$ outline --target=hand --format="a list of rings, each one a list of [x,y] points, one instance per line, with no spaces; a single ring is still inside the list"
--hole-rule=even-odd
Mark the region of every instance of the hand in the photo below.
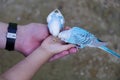
[[[50,62],[61,58],[70,54],[74,54],[79,50],[77,48],[73,47],[69,49],[59,53],[52,56],[49,60]]]
[[[51,53],[49,54],[53,55],[57,53],[60,53],[61,52],[69,49],[73,47],[75,47],[75,45],[71,44],[66,44],[59,39],[55,37],[51,36],[50,36],[44,40],[41,45],[40,48],[41,49],[47,53]]]
[[[16,50],[23,53],[23,55],[27,56],[33,52],[41,43],[49,34],[48,31],[47,26],[43,24],[33,23],[31,23],[27,25],[18,26],[17,37],[15,45],[15,50]]]
[[[64,50],[64,51],[54,55],[49,59],[50,62],[63,57],[70,54],[75,54],[78,50],[78,48],[74,47],[71,48],[67,50]],[[66,28],[65,26],[65,30],[69,30],[71,28],[67,26]]]

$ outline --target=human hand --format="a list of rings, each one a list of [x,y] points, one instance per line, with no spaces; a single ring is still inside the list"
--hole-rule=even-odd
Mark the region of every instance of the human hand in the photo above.
[[[71,54],[75,54],[78,50],[78,48],[74,47],[71,48],[67,50],[64,50],[64,51],[54,55],[49,59],[50,62],[58,59],[68,55]],[[69,30],[71,28],[67,26],[66,25],[65,30]]]
[[[15,50],[20,51],[18,52],[23,52],[21,53],[25,56],[27,56],[33,52],[41,43],[49,34],[48,32],[47,25],[35,23],[29,23],[31,24],[23,25],[18,25],[17,38],[15,44]]]
[[[66,44],[59,39],[55,37],[51,36],[50,36],[44,40],[41,45],[40,48],[47,53],[53,55],[57,53],[59,53],[69,49],[73,47],[75,47],[75,45],[71,44]]]

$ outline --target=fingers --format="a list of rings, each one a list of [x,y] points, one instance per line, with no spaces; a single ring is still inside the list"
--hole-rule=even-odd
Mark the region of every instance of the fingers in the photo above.
[[[69,49],[69,53],[71,54],[75,54],[78,50],[78,48],[73,47]]]
[[[76,46],[72,44],[68,44],[66,45],[65,45],[62,47],[64,52],[64,50],[67,50],[71,48]]]
[[[69,30],[70,28],[71,27],[67,26],[66,25],[65,30]]]
[[[65,28],[60,31],[68,30],[71,28],[68,26],[65,27]]]
[[[69,54],[69,51],[64,51],[55,55],[51,58],[49,60],[50,62],[61,58]]]
[[[79,50],[77,48],[73,47],[68,50],[66,50],[60,53],[56,54],[51,58],[50,58],[49,62],[50,60],[50,62],[61,58],[70,54],[74,54]]]

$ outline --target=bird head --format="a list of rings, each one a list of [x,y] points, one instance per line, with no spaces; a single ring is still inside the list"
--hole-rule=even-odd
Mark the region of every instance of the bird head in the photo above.
[[[63,28],[64,26],[65,21],[63,16],[59,10],[57,9],[56,9],[50,13],[47,18],[48,26],[49,30],[52,35],[56,37],[57,35],[58,37],[58,35]]]

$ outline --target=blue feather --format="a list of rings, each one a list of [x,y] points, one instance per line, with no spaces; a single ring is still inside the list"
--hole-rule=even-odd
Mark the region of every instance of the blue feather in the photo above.
[[[97,47],[107,52],[112,55],[117,57],[120,58],[120,54],[119,54],[114,51],[110,49],[105,46],[100,46],[102,47]]]

